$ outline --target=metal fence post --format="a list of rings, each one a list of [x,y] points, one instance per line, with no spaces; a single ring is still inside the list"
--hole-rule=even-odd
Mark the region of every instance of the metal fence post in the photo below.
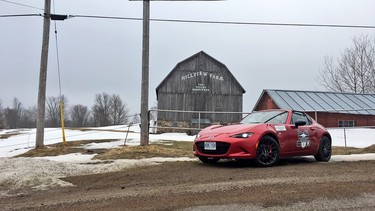
[[[344,137],[345,147],[347,147],[346,133],[346,128],[344,126]]]
[[[201,126],[201,114],[202,113],[198,112],[198,127],[200,130]]]

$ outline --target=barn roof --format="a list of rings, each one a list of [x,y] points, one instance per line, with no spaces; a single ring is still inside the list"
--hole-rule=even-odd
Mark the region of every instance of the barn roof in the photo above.
[[[164,84],[173,73],[174,71],[178,69],[179,65],[189,61],[190,60],[200,56],[205,56],[219,64],[219,65],[224,67],[227,72],[232,76],[236,84],[238,84],[239,87],[242,91],[242,93],[245,93],[246,91],[234,76],[231,72],[226,66],[226,65],[217,60],[203,51],[201,51],[197,53],[178,63],[172,70],[163,80],[156,88],[156,93],[158,96],[158,91],[160,87]]]
[[[267,89],[263,91],[254,108],[255,108],[263,96],[263,95],[268,94],[277,106],[281,109],[288,109],[304,111],[309,112],[313,112],[317,111],[322,112],[347,113],[352,114],[375,115],[375,94],[344,93],[331,92],[313,91],[304,91],[282,90],[275,90]]]

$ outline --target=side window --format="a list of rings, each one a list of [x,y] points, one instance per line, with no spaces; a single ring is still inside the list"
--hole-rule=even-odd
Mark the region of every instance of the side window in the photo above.
[[[301,120],[302,120],[306,121],[306,125],[311,125],[312,121],[308,118],[307,117],[304,113],[298,112],[293,112],[291,123],[291,124],[295,124],[296,121]]]
[[[312,125],[313,122],[311,117],[308,115],[306,115],[306,117],[308,121],[307,120],[307,125]]]

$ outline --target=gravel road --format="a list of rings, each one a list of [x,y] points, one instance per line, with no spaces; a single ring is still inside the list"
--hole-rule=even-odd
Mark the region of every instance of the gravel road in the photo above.
[[[158,165],[128,169],[117,172],[69,177],[62,179],[75,185],[71,187],[57,187],[46,190],[24,190],[25,193],[14,196],[0,196],[1,210],[216,210],[357,210],[375,210],[375,161],[343,162],[324,163],[314,162],[303,159],[288,159],[281,161],[279,165],[271,168],[259,168],[250,163],[229,161],[221,162],[215,165],[208,165],[197,162],[175,162]]]

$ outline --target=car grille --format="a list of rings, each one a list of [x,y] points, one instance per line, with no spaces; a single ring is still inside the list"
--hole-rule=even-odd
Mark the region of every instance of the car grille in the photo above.
[[[196,148],[197,148],[199,152],[206,154],[215,155],[219,155],[226,154],[228,152],[230,145],[229,143],[221,142],[216,142],[216,150],[205,150],[204,147],[204,142],[202,141],[196,143]]]

